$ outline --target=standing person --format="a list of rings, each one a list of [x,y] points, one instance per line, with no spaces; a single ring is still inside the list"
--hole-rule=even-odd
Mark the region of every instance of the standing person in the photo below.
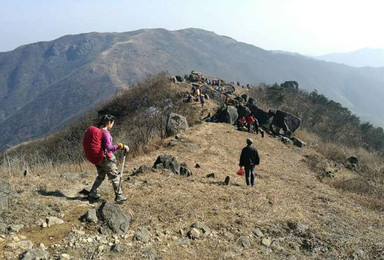
[[[112,138],[109,131],[114,125],[115,118],[111,115],[104,115],[98,125],[102,132],[101,146],[104,154],[103,159],[101,163],[96,165],[98,176],[97,176],[91,189],[88,196],[92,199],[96,199],[100,198],[100,194],[97,193],[98,188],[104,180],[107,175],[112,184],[115,194],[115,203],[121,203],[128,199],[122,194],[122,190],[120,184],[121,174],[119,174],[118,169],[116,163],[116,158],[113,152],[119,149],[124,150],[127,152],[129,151],[129,147],[121,143],[117,145],[112,145]]]
[[[202,107],[204,107],[205,100],[204,95],[205,94],[201,94],[200,97],[200,102]]]
[[[245,167],[245,177],[247,186],[250,187],[254,186],[255,176],[254,169],[256,165],[259,165],[260,161],[259,155],[257,150],[256,148],[252,146],[253,140],[249,137],[246,141],[248,145],[244,148],[243,148],[241,153],[239,165],[241,167]]]

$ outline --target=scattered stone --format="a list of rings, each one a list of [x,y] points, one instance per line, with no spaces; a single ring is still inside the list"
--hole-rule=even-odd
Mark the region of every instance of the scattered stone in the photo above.
[[[193,175],[191,170],[187,167],[183,166],[181,166],[180,169],[180,175],[184,175],[188,177],[192,176]]]
[[[293,143],[293,141],[287,137],[283,136],[282,138],[281,136],[281,140],[283,143],[288,145],[288,144],[292,145]]]
[[[49,227],[53,225],[59,224],[63,224],[65,222],[61,219],[53,216],[50,216],[46,218],[46,222],[48,226]]]
[[[228,240],[233,241],[234,241],[235,237],[233,234],[227,231],[226,232],[225,230],[224,235]]]
[[[147,229],[143,227],[139,227],[134,236],[134,240],[139,241],[144,243],[148,243],[150,239],[149,238],[150,234],[148,230]]]
[[[20,250],[18,249],[24,250],[28,250],[32,248],[33,247],[33,243],[32,242],[28,240],[24,240],[24,241],[15,242],[7,244],[6,247],[13,250]]]
[[[145,259],[154,260],[158,257],[157,256],[156,252],[153,248],[149,247],[150,248],[144,248],[142,251],[142,255]]]
[[[195,168],[201,168],[200,164],[198,163],[196,163]]]
[[[175,173],[178,174],[180,173],[180,164],[174,156],[170,155],[160,155],[156,160],[153,166],[154,169],[166,169],[170,170]]]
[[[13,232],[18,233],[23,227],[24,229],[24,225],[22,224],[17,224],[19,225],[13,224],[12,224],[8,226],[8,230],[11,232]]]
[[[179,239],[177,243],[181,246],[186,246],[190,245],[190,239],[186,238],[183,238]]]
[[[188,124],[187,119],[183,116],[174,113],[170,113],[170,114],[168,117],[166,125],[166,132],[167,136],[172,136],[182,132],[185,132],[188,128]]]
[[[296,233],[301,234],[305,234],[307,232],[308,228],[308,227],[309,226],[305,225],[299,221],[297,222],[287,222],[288,227],[293,231]]]
[[[199,221],[196,222],[190,226],[193,228],[195,228],[200,230],[205,234],[209,234],[211,231],[209,227],[208,227],[203,223]]]
[[[257,237],[262,238],[264,235],[260,229],[258,228],[256,228],[253,232],[254,236]]]
[[[19,259],[26,260],[48,260],[50,256],[48,251],[38,248],[36,249],[32,249],[25,252],[21,255],[20,255]]]
[[[102,202],[104,203],[99,207],[98,212],[100,218],[107,226],[112,232],[119,234],[124,234],[128,229],[130,225],[131,217],[130,215],[123,212],[121,208],[115,204],[110,203],[106,202]]]
[[[263,238],[261,242],[262,244],[263,245],[265,246],[268,247],[270,246],[272,242],[270,238],[264,238],[264,240]]]
[[[43,228],[49,227],[48,226],[48,225],[45,221],[41,226]]]
[[[207,178],[215,178],[215,173],[211,173],[207,175]]]
[[[97,214],[95,209],[89,209],[84,215],[80,217],[80,220],[85,222],[92,223],[97,223],[98,221]]]
[[[63,254],[60,255],[60,260],[70,260],[71,258],[72,257],[68,254],[63,253]]]
[[[298,138],[294,137],[290,139],[293,141],[293,145],[297,146],[297,147],[301,148],[307,145],[306,144],[306,143]]]
[[[9,204],[13,204],[13,201],[17,198],[19,197],[18,193],[14,191],[9,183],[4,180],[0,179],[0,209],[4,208],[9,207]]]
[[[30,174],[28,170],[24,170],[23,175],[24,177]]]
[[[199,230],[196,228],[192,228],[187,234],[188,237],[193,240],[199,239],[201,235]]]
[[[227,175],[224,181],[224,183],[225,185],[229,185],[230,181],[230,177],[228,176]]]
[[[244,248],[250,248],[251,246],[251,244],[248,238],[244,236],[241,236],[236,242],[236,243],[238,246],[242,246]]]

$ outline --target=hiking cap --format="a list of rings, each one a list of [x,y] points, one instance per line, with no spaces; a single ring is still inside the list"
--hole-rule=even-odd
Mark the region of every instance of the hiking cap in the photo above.
[[[251,138],[247,138],[247,140],[246,141],[248,145],[252,144],[253,143],[253,139]]]

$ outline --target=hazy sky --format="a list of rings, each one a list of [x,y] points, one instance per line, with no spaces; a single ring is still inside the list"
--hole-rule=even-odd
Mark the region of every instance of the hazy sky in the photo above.
[[[335,52],[347,52],[367,47],[372,48],[384,48],[384,35],[382,31],[384,23],[384,0],[193,0],[189,1],[177,0],[0,0],[0,51],[8,51],[22,45],[39,41],[49,41],[68,34],[76,34],[94,31],[99,32],[119,32],[130,31],[145,28],[165,28],[171,30],[190,28],[200,28],[233,38],[268,50],[281,50],[312,55],[318,55]]]

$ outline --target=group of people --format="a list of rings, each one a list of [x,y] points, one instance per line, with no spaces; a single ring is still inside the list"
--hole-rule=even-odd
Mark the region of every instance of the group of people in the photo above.
[[[245,117],[246,116],[244,116],[238,119],[237,124],[238,130],[242,130],[241,131],[246,130],[249,132],[253,132],[253,130],[256,134],[256,135],[260,133],[263,138],[264,136],[264,131],[261,129],[259,129],[259,123],[257,119],[255,118],[253,114],[251,114]]]
[[[197,86],[193,85],[191,91],[191,93],[188,93],[187,98],[187,102],[190,103],[194,100],[200,101],[201,106],[204,107],[205,101],[205,100],[209,98],[207,94],[203,94],[200,86]]]

